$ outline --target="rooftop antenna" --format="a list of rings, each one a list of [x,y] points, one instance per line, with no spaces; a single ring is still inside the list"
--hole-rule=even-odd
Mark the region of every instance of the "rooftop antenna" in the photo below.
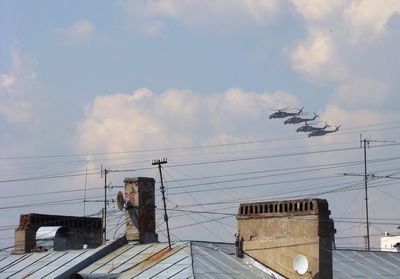
[[[101,165],[101,176],[102,178],[104,173],[104,220],[104,226],[103,230],[104,238],[104,244],[106,244],[107,238],[106,236],[107,232],[107,206],[108,202],[107,197],[107,189],[113,188],[115,186],[108,185],[107,182],[107,176],[109,173],[116,172],[132,172],[136,170],[134,169],[129,169],[115,170],[104,168],[103,170],[103,165]]]
[[[165,192],[165,188],[163,184],[163,180],[161,168],[161,165],[167,163],[167,159],[165,158],[161,158],[163,159],[157,159],[152,161],[152,165],[158,165],[159,172],[161,185],[160,190],[161,190],[163,203],[164,209],[164,221],[166,222],[167,234],[169,249],[171,249],[170,235],[169,228],[167,211],[166,206]]]
[[[106,236],[107,232],[107,187],[107,175],[109,172],[109,170],[105,168],[104,169],[104,244],[106,244],[107,238]]]
[[[393,143],[395,141],[386,141],[382,140],[380,141],[376,140],[372,140],[365,138],[364,139],[360,133],[360,148],[363,148],[364,158],[364,178],[365,198],[366,218],[366,228],[367,232],[366,239],[366,245],[367,251],[370,251],[370,241],[369,224],[369,220],[368,199],[368,182],[367,163],[367,152],[366,154],[367,146],[369,149],[369,144],[372,142],[389,142]]]

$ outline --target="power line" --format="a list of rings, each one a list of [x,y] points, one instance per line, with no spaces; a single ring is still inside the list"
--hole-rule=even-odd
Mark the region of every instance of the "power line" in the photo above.
[[[207,161],[178,164],[172,165],[169,167],[176,167],[189,166],[202,165],[217,164],[235,162],[256,160],[288,157],[306,155],[318,154],[334,152],[341,152],[355,150],[359,148],[353,147],[348,147],[346,148],[342,148],[323,150],[293,153],[280,154],[249,157],[238,158],[219,160],[213,160]],[[18,178],[12,179],[0,180],[0,183],[18,182],[25,181],[38,180],[60,178],[84,176],[85,177],[86,173],[82,171],[82,173],[76,174],[54,175],[47,175],[35,177],[28,177]],[[374,148],[382,147],[395,146],[400,145],[400,143],[396,143],[394,144],[386,144],[382,145],[374,146]],[[147,167],[142,168],[136,168],[137,171],[144,170],[148,170],[152,168]],[[86,175],[98,175],[98,172],[91,172]]]
[[[281,137],[279,138],[252,140],[240,142],[219,144],[201,145],[185,146],[166,148],[148,149],[134,150],[114,152],[104,152],[82,153],[57,154],[41,155],[15,156],[8,156],[0,157],[0,160],[22,160],[31,159],[54,158],[82,157],[89,156],[112,155],[117,154],[145,153],[150,152],[158,152],[173,151],[184,150],[199,149],[220,147],[233,146],[252,144],[265,143],[286,140],[291,140],[304,139],[299,137]],[[384,122],[373,124],[343,128],[344,131],[370,127],[382,126],[396,123],[400,123],[400,121],[387,121],[389,122]],[[359,133],[360,131],[356,132]]]

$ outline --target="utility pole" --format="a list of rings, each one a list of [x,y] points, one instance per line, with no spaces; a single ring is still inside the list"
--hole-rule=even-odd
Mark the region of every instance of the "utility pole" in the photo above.
[[[367,232],[366,239],[366,245],[367,251],[370,251],[370,239],[369,224],[369,220],[368,199],[368,180],[369,176],[367,170],[367,155],[366,151],[367,147],[369,148],[370,141],[371,142],[394,143],[393,142],[395,141],[390,141],[380,140],[382,141],[376,140],[370,140],[365,138],[363,139],[361,134],[360,137],[360,147],[363,148],[364,158],[364,178],[365,194],[365,198],[366,218],[366,228]]]
[[[360,142],[363,146],[364,152],[364,176],[365,196],[365,202],[366,214],[366,218],[367,242],[367,251],[370,251],[370,242],[369,223],[369,219],[368,200],[368,180],[367,165],[366,152],[367,144],[369,147],[369,143],[370,141],[364,138],[363,140],[361,134],[360,136]]]
[[[152,165],[158,165],[159,172],[161,185],[160,190],[161,190],[163,203],[164,209],[164,221],[166,222],[167,234],[169,249],[171,249],[171,245],[169,229],[168,218],[166,206],[165,192],[165,188],[163,184],[163,180],[161,168],[161,165],[167,163],[167,159],[165,158],[161,158],[163,159],[157,159],[152,161]]]
[[[104,169],[103,171],[103,165],[101,165],[101,177],[102,179],[104,173],[104,203],[103,226],[104,224],[103,231],[103,235],[104,239],[103,240],[104,244],[106,244],[107,236],[107,206],[108,202],[107,197],[107,189],[110,188],[119,187],[123,187],[121,186],[113,186],[111,187],[107,185],[107,175],[112,172],[133,172],[136,170],[134,169],[133,169],[113,170],[105,168]]]
[[[104,244],[106,244],[107,236],[107,175],[109,171],[105,167],[104,172],[104,229]]]

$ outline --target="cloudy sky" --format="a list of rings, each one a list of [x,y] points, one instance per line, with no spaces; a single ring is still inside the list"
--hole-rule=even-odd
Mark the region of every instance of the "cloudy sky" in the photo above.
[[[328,199],[338,232],[336,241],[343,246],[361,247],[363,243],[365,208],[362,175],[364,170],[360,136],[372,140],[368,151],[368,170],[377,177],[370,179],[369,205],[375,248],[379,234],[395,230],[400,221],[397,214],[400,194],[398,187],[400,126],[398,65],[400,61],[400,2],[396,0],[314,0],[224,0],[40,1],[4,1],[0,2],[0,183],[2,188],[0,212],[0,247],[12,246],[14,229],[20,214],[32,212],[72,215],[98,214],[102,207],[102,190],[101,165],[112,170],[134,170],[109,174],[109,186],[118,186],[126,176],[151,176],[159,180],[157,171],[151,164],[152,159],[168,157],[164,172],[168,190],[168,207],[179,211],[170,211],[173,239],[196,239],[232,241],[236,226],[234,216],[212,214],[216,212],[235,213],[240,202],[283,198],[316,197]],[[274,109],[303,107],[306,112],[319,114],[322,125],[341,126],[339,132],[316,139],[295,132],[297,125],[283,125],[281,120],[268,120]],[[109,189],[110,203],[109,238],[119,235],[120,214],[112,202],[119,188]],[[165,226],[159,217],[158,234],[164,240]],[[157,206],[162,206],[157,192]],[[82,203],[85,196],[90,202]]]

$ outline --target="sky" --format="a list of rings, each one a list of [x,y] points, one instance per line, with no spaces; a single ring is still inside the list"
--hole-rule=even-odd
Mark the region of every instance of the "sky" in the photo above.
[[[0,1],[0,188],[0,247],[12,246],[14,230],[20,214],[31,213],[98,216],[102,206],[104,179],[100,174],[102,168],[111,169],[108,179],[109,220],[108,235],[110,239],[121,234],[122,215],[113,202],[124,177],[140,176],[153,177],[157,180],[157,229],[161,240],[165,239],[165,225],[162,221],[158,171],[151,163],[151,159],[168,158],[168,164],[163,165],[173,240],[190,239],[232,242],[236,231],[235,214],[240,202],[310,197],[328,199],[337,230],[336,241],[340,247],[363,247],[365,231],[364,160],[359,138],[371,140],[367,152],[368,172],[376,176],[369,179],[369,205],[373,248],[379,247],[379,236],[386,231],[393,232],[400,223],[397,211],[400,193],[398,182],[399,177],[400,105],[398,70],[400,59],[400,2],[396,0],[219,0],[45,1]],[[340,126],[339,131],[322,137],[309,138],[306,134],[296,132],[297,125],[284,125],[281,119],[270,120],[267,115],[286,107],[304,109],[308,116],[319,115],[317,126],[330,125],[330,131]]]

